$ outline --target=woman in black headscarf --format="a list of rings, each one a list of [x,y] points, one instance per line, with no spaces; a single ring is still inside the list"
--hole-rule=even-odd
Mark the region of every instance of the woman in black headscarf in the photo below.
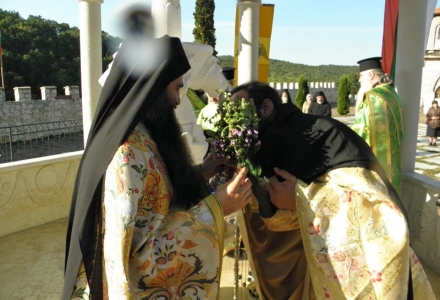
[[[216,299],[219,285],[223,235],[223,216],[238,209],[250,200],[250,183],[244,179],[247,170],[239,173],[233,180],[217,190],[216,194],[210,195],[204,179],[212,176],[213,168],[218,162],[207,162],[197,169],[193,164],[189,151],[181,136],[181,132],[173,110],[179,103],[179,90],[182,86],[182,76],[190,68],[179,38],[164,37],[159,39],[145,40],[140,38],[125,40],[117,54],[103,88],[74,186],[66,242],[65,281],[62,299],[81,298],[86,294],[94,299],[112,299],[152,298],[162,296],[166,298],[180,297],[190,292],[201,298]],[[147,57],[142,53],[146,46],[151,50]]]

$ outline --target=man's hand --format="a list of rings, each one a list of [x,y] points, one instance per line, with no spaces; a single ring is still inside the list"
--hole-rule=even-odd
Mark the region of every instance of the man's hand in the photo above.
[[[279,176],[286,180],[281,182],[280,182],[275,175],[270,178],[267,187],[271,197],[271,202],[277,207],[281,209],[294,210],[296,209],[295,194],[295,187],[297,178],[286,171],[276,168],[274,168],[275,173]]]
[[[212,152],[210,152],[205,158],[199,168],[202,175],[205,180],[208,180],[224,169],[222,168],[226,168],[226,173],[232,175],[235,169],[235,166],[229,162],[228,158],[221,158],[217,157],[216,153]]]
[[[223,208],[224,214],[226,216],[240,209],[250,202],[252,198],[251,182],[246,176],[247,172],[247,168],[242,168],[238,174],[234,172],[233,178],[229,181],[224,184],[217,189],[216,193],[221,203]]]

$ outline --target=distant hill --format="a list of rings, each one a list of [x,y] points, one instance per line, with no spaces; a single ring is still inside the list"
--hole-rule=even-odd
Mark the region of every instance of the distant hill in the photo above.
[[[269,64],[269,82],[297,82],[300,75],[304,75],[308,82],[334,82],[338,83],[342,75],[348,75],[352,78],[356,78],[359,72],[358,66],[325,65],[313,66],[288,62],[274,59],[270,59]],[[218,58],[222,67],[229,66],[233,66],[233,56],[218,56]]]

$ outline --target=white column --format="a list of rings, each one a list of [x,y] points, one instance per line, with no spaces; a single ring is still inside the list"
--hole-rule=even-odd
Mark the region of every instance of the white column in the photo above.
[[[102,49],[101,26],[101,5],[104,0],[76,0],[79,2],[80,14],[80,47],[81,69],[81,80],[83,123],[84,137],[84,142],[86,142],[96,108],[100,93],[101,87],[97,81],[102,74]]]
[[[238,0],[237,3],[239,15],[238,20],[240,22],[239,26],[238,49],[238,77],[237,84],[239,85],[254,80],[258,80],[258,55],[259,33],[259,8],[261,5],[261,0]]]
[[[395,84],[399,95],[402,101],[402,107],[403,127],[404,135],[401,149],[402,157],[402,172],[413,172],[415,164],[417,134],[418,128],[419,111],[421,88],[422,71],[424,60],[425,38],[425,27],[426,17],[432,18],[432,14],[427,16],[427,0],[421,0],[417,1],[400,1],[397,42],[396,45],[397,50],[396,57]]]
[[[155,26],[155,37],[162,37],[163,35],[167,35],[181,39],[182,39],[181,28],[181,9],[180,0],[153,0],[151,8],[153,18]]]

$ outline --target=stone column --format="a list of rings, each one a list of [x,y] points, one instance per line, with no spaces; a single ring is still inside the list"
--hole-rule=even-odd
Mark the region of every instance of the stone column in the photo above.
[[[239,15],[238,18],[239,22],[238,55],[238,77],[237,84],[239,85],[254,80],[258,80],[258,56],[259,34],[259,8],[261,5],[261,0],[238,0],[237,3]]]
[[[80,14],[80,47],[81,69],[82,104],[83,118],[84,142],[86,142],[101,90],[98,80],[102,73],[102,50],[101,27],[101,5],[104,0],[76,0],[79,2]]]
[[[22,101],[22,102],[31,100],[31,87],[27,86],[25,87],[14,87],[14,91],[15,101]]]
[[[0,87],[0,102],[2,101],[6,101],[6,97],[5,95],[4,88],[2,87]]]
[[[428,0],[421,0],[419,1],[400,1],[397,40],[396,46],[397,50],[396,56],[395,85],[402,101],[403,130],[404,134],[401,150],[402,156],[402,172],[414,172],[419,113],[422,71],[424,60],[425,38],[425,24],[427,17],[432,18],[432,14],[427,15],[427,10]]]
[[[173,37],[177,37],[182,40],[181,27],[181,9],[180,0],[170,0],[166,1],[162,0],[153,0],[151,8],[152,16],[154,21],[155,27],[155,36],[160,37],[164,35],[168,35]]]
[[[64,87],[65,93],[65,95],[69,95],[71,96],[73,100],[78,100],[80,99],[79,90],[79,86],[66,86]]]
[[[54,86],[42,86],[41,88],[40,86],[41,94],[41,98],[42,100],[46,100],[55,99],[55,98],[57,95],[57,88]]]

